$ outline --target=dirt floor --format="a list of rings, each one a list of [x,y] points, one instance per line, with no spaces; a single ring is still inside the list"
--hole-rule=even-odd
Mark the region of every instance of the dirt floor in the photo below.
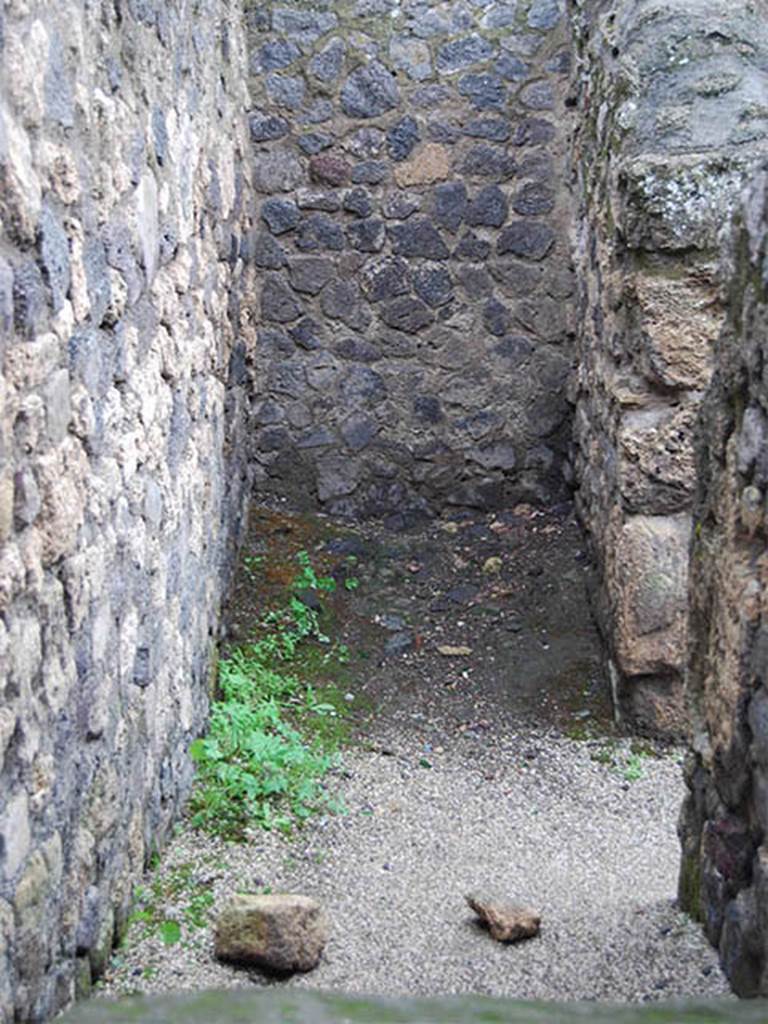
[[[546,511],[523,505],[498,515],[460,514],[413,531],[393,533],[376,524],[351,528],[330,520],[266,508],[253,508],[245,559],[264,558],[257,569],[239,575],[226,614],[229,642],[245,639],[252,623],[295,573],[295,553],[307,549],[318,569],[334,575],[340,586],[325,602],[334,638],[347,645],[352,655],[347,679],[362,712],[358,717],[359,734],[364,736],[372,721],[379,741],[393,719],[399,732],[408,722],[416,732],[436,728],[435,743],[448,742],[456,733],[483,733],[492,718],[495,730],[527,723],[540,728],[552,725],[571,735],[613,732],[608,689],[601,666],[601,651],[587,596],[590,572],[581,534],[569,505]],[[350,578],[359,582],[353,591],[343,585]],[[368,722],[365,712],[376,712]]]

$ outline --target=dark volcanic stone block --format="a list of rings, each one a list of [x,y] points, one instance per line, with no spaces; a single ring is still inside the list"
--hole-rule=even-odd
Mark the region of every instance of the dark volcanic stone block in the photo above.
[[[465,156],[462,166],[462,172],[470,176],[489,178],[498,181],[506,180],[516,174],[517,169],[516,160],[502,148],[486,145],[479,145],[470,149]]]
[[[432,307],[438,307],[450,301],[453,297],[453,285],[451,277],[447,270],[442,266],[421,266],[413,270],[412,275],[415,293],[425,302]]]
[[[493,44],[482,37],[475,35],[471,35],[460,39],[446,43],[439,48],[437,56],[437,67],[439,71],[446,73],[456,72],[480,62],[486,61],[492,57],[495,49]]]
[[[517,213],[528,216],[536,216],[549,213],[554,209],[555,201],[555,194],[553,189],[538,182],[527,182],[516,194],[513,201],[513,208]]]
[[[277,270],[286,264],[286,256],[285,252],[275,239],[265,232],[259,232],[253,240],[252,253],[253,262],[258,268]]]
[[[499,255],[510,254],[528,259],[537,260],[543,259],[554,245],[555,239],[555,231],[544,222],[520,220],[512,223],[501,231],[497,244],[497,251]]]
[[[367,265],[362,275],[362,287],[370,302],[378,302],[405,294],[410,290],[408,267],[406,260],[395,257],[388,257]]]
[[[508,81],[515,82],[524,81],[528,76],[530,72],[530,67],[518,57],[508,53],[501,55],[494,65],[496,72]]]
[[[424,257],[430,259],[442,260],[449,258],[449,252],[442,238],[437,230],[429,220],[425,218],[418,219],[389,227],[388,232],[392,242],[393,252],[397,255],[409,257]]]
[[[261,300],[261,312],[263,320],[270,322],[285,323],[293,321],[299,318],[303,313],[301,305],[283,278],[276,274],[268,274],[263,285]]]
[[[507,88],[503,80],[496,74],[482,73],[484,74],[469,74],[462,77],[458,84],[458,90],[460,94],[468,98],[474,108],[480,110],[503,110],[507,97]]]
[[[380,251],[384,245],[385,235],[384,222],[378,219],[364,219],[350,225],[347,229],[347,238],[351,247],[356,250],[362,252],[374,253]]]
[[[502,118],[478,118],[469,122],[464,126],[463,133],[471,138],[479,138],[497,142],[505,142],[511,137],[511,128],[507,120]]]
[[[301,52],[297,46],[287,39],[277,39],[264,43],[259,50],[259,57],[261,66],[264,71],[271,71],[284,69],[300,57]]]
[[[520,146],[542,145],[553,141],[555,137],[555,126],[548,121],[538,118],[526,118],[517,125],[512,140],[513,145]]]
[[[465,259],[480,262],[484,261],[489,255],[491,251],[491,247],[490,243],[478,237],[473,232],[467,232],[462,237],[454,252],[455,256],[460,259]]]
[[[360,289],[356,281],[343,279],[331,282],[324,290],[322,297],[322,309],[324,314],[331,319],[340,320],[349,327],[356,330],[364,330],[370,323],[372,315],[362,300]]]
[[[345,194],[343,201],[343,209],[360,217],[369,217],[373,210],[373,202],[370,194],[366,189],[360,188],[355,188]]]
[[[309,70],[312,75],[324,83],[334,82],[340,75],[343,67],[345,52],[345,46],[342,39],[334,38],[327,43],[312,59],[309,63]]]
[[[466,186],[460,182],[453,182],[436,186],[433,192],[433,217],[436,222],[450,231],[455,232],[462,222],[468,203]]]
[[[351,166],[344,159],[328,154],[313,156],[309,163],[309,169],[310,179],[314,182],[338,187],[344,185],[349,181],[351,173]]]
[[[492,298],[486,304],[483,310],[483,322],[487,330],[494,335],[500,337],[507,333],[512,323],[512,318],[508,309],[496,299]]]
[[[352,118],[371,118],[379,116],[395,108],[399,102],[399,91],[395,77],[381,62],[374,60],[368,64],[360,66],[349,75],[341,91],[341,105],[345,114]]]
[[[479,226],[502,227],[508,215],[508,201],[503,191],[497,185],[490,185],[483,188],[470,203],[466,213],[466,223],[471,226]]]
[[[413,334],[434,322],[434,315],[427,305],[418,299],[411,297],[405,297],[395,300],[381,308],[381,317],[388,326],[406,333]]]
[[[412,116],[408,115],[395,124],[387,133],[387,151],[391,159],[395,161],[403,161],[409,156],[419,139],[418,124]]]
[[[340,251],[344,248],[344,237],[342,229],[334,220],[318,213],[306,217],[299,226],[296,243],[297,247],[303,251],[325,250]]]
[[[369,160],[358,164],[352,169],[351,178],[352,182],[356,184],[366,184],[375,185],[385,181],[389,173],[389,166],[385,161]]]
[[[322,257],[298,257],[289,261],[289,272],[291,285],[297,291],[314,295],[319,293],[332,277],[334,272],[334,267],[328,258]]]
[[[264,201],[261,207],[261,216],[271,232],[277,235],[282,234],[294,229],[298,224],[302,216],[294,201],[272,198]]]

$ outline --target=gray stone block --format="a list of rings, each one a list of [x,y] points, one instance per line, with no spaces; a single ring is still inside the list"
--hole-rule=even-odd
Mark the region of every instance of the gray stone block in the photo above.
[[[465,175],[473,177],[487,178],[499,182],[504,181],[514,176],[517,171],[517,165],[515,160],[504,148],[482,144],[469,149],[464,158],[461,168]]]
[[[507,88],[503,80],[500,76],[490,73],[468,74],[459,79],[458,88],[459,93],[469,99],[472,106],[478,110],[503,110],[506,104],[507,96]]]
[[[330,83],[336,81],[342,72],[346,50],[343,40],[339,38],[333,38],[309,61],[309,70],[312,75],[323,83]]]
[[[41,213],[39,232],[39,244],[42,267],[51,293],[53,312],[56,313],[60,311],[66,299],[70,283],[69,245],[67,237],[59,221],[49,206],[45,205]]]
[[[508,201],[503,191],[497,185],[489,185],[480,190],[468,206],[465,217],[466,223],[471,226],[501,227],[505,223],[508,213]]]
[[[268,94],[273,103],[290,110],[297,110],[302,106],[306,91],[304,79],[272,72],[266,76],[265,83]]]
[[[356,184],[362,184],[375,185],[380,184],[389,178],[389,165],[383,161],[369,160],[358,163],[352,168],[351,177],[352,182]]]
[[[467,187],[461,182],[452,182],[435,186],[432,195],[432,204],[433,216],[436,222],[450,231],[455,232],[462,222],[468,205]]]
[[[516,213],[526,216],[538,216],[552,212],[555,205],[555,192],[550,186],[535,182],[528,182],[517,191],[512,202],[512,207]]]
[[[351,248],[357,251],[369,253],[379,252],[383,247],[385,239],[385,233],[384,222],[378,219],[368,218],[353,223],[347,229],[347,238]]]
[[[335,269],[331,261],[325,257],[300,257],[289,260],[289,274],[292,287],[298,291],[313,295],[318,294],[332,278]]]
[[[434,314],[425,303],[418,299],[411,297],[403,297],[392,301],[381,308],[380,315],[383,321],[389,326],[397,330],[413,335],[434,322]]]
[[[259,48],[258,54],[260,66],[263,71],[267,72],[285,69],[295,62],[301,55],[301,49],[288,39],[279,38],[265,43]]]
[[[303,251],[340,251],[344,249],[345,243],[342,227],[332,219],[320,213],[316,213],[304,218],[299,225],[296,241],[297,248]]]
[[[430,221],[425,218],[418,218],[407,222],[391,226],[387,229],[392,245],[393,254],[408,257],[423,257],[435,260],[441,260],[449,258],[449,252],[440,234]]]
[[[356,215],[363,218],[369,217],[373,211],[374,206],[372,198],[369,192],[362,188],[355,188],[345,194],[343,200],[343,209]]]
[[[410,155],[419,139],[419,131],[418,124],[413,116],[407,115],[401,119],[387,131],[387,151],[391,159],[397,162],[407,159]]]
[[[375,60],[356,69],[346,79],[340,95],[342,109],[348,117],[367,119],[380,116],[397,107],[400,100],[399,90],[395,79],[387,67],[379,61]]]
[[[13,287],[14,321],[16,332],[30,339],[41,330],[48,313],[48,298],[40,269],[34,260],[27,259],[14,268]]]
[[[443,266],[436,266],[422,265],[413,269],[412,276],[414,289],[419,298],[433,308],[441,307],[453,299],[453,282],[447,269]]]
[[[547,224],[539,221],[527,220],[519,220],[510,224],[500,233],[497,244],[497,251],[499,255],[509,254],[531,260],[541,260],[547,255],[554,245],[556,236],[554,230]]]
[[[436,64],[438,71],[442,73],[453,73],[467,68],[475,64],[487,61],[494,55],[495,47],[490,41],[479,35],[470,35],[463,38],[443,44],[438,50]]]
[[[264,142],[277,140],[287,135],[290,129],[289,122],[284,118],[274,114],[267,114],[259,112],[253,112],[249,117],[248,121],[251,138],[254,142]]]
[[[278,274],[267,274],[262,288],[261,301],[261,313],[263,320],[268,322],[287,323],[299,319],[303,312],[301,304],[283,279]]]
[[[363,272],[361,282],[367,298],[374,303],[406,294],[410,289],[409,271],[408,264],[404,259],[389,256],[379,260],[369,263]]]
[[[251,259],[258,268],[276,270],[281,268],[287,263],[287,256],[284,250],[277,241],[266,232],[259,232],[254,236],[251,252]]]
[[[261,206],[261,217],[274,235],[281,235],[296,228],[300,221],[301,215],[296,203],[292,200],[275,199],[266,199]]]

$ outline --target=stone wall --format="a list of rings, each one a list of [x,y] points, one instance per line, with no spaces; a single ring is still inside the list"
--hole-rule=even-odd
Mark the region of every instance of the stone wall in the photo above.
[[[253,241],[253,259],[262,272],[258,366],[269,391],[257,411],[254,455],[261,485],[337,513],[410,517],[452,504],[491,507],[523,497],[550,500],[563,493],[562,465],[571,425],[565,385],[572,365],[572,278],[567,237],[571,216],[565,148],[569,54],[560,0],[433,2],[419,0],[248,4],[255,188],[260,192],[260,229]]]
[[[731,258],[728,321],[717,348],[715,376],[703,408],[696,452],[699,478],[691,553],[691,633],[688,696],[694,732],[693,751],[685,772],[690,792],[682,811],[679,828],[683,850],[679,897],[684,907],[703,920],[707,936],[720,950],[723,965],[736,991],[742,995],[768,994],[768,749],[768,521],[765,510],[768,487],[768,395],[764,370],[768,362],[768,170],[758,175],[746,199]]]
[[[246,333],[238,332],[248,225],[247,196],[241,168],[247,149],[245,40],[238,0],[99,0],[53,4],[8,0],[0,6],[0,830],[0,1019],[37,1022],[91,984],[125,921],[132,883],[173,819],[189,781],[188,743],[203,724],[219,602],[242,517],[246,480],[240,422],[244,399]]]
[[[578,508],[591,537],[601,580],[596,606],[608,644],[616,708],[636,725],[656,732],[679,733],[685,725],[681,683],[686,659],[688,547],[695,473],[692,438],[698,407],[711,375],[713,346],[724,318],[716,281],[721,227],[727,224],[736,195],[768,138],[768,7],[766,3],[675,0],[612,3],[576,0],[571,10],[578,55],[575,82],[580,114],[573,148],[579,207],[575,244],[580,284],[579,357],[574,455]]]

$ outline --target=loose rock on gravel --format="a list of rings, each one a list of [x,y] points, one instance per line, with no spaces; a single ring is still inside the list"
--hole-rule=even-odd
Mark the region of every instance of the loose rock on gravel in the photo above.
[[[251,965],[275,972],[309,971],[317,966],[328,938],[328,924],[321,905],[312,898],[296,894],[262,894],[238,893],[233,896],[219,914],[215,927],[215,953],[218,959],[245,965]]]

